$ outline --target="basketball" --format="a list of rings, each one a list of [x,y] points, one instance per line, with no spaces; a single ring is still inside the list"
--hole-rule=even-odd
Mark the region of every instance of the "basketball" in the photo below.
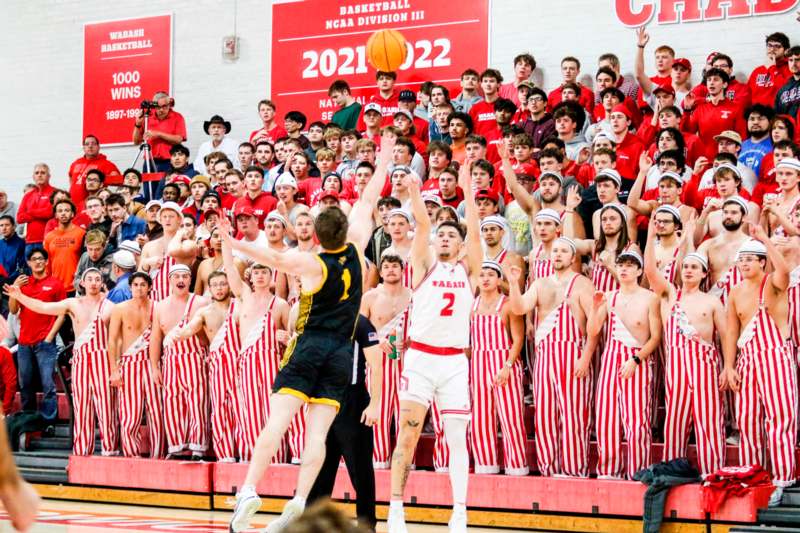
[[[376,70],[385,72],[396,71],[402,65],[406,58],[407,52],[406,41],[404,37],[400,32],[390,29],[385,29],[377,31],[371,35],[367,42],[366,47],[367,58],[369,62]]]

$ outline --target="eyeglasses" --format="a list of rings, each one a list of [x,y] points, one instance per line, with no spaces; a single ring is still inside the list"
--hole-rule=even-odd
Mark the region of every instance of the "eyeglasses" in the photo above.
[[[674,221],[672,220],[662,220],[656,219],[655,222],[656,225],[663,225],[674,224]]]
[[[44,257],[40,256],[34,256],[36,257],[32,257],[28,260],[31,262],[43,262],[47,260]]]
[[[544,99],[540,96],[536,95],[538,96],[530,96],[528,99],[529,102],[535,102],[540,103],[544,102]]]
[[[782,48],[784,47],[781,43],[769,42],[765,44],[767,48],[772,49]]]

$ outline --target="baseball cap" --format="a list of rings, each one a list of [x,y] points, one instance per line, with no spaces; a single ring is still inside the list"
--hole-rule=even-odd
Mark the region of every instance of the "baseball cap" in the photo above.
[[[523,80],[517,85],[517,89],[519,89],[519,87],[526,87],[530,89],[534,89],[536,87],[534,83],[528,80]]]
[[[499,195],[495,191],[488,189],[482,189],[476,192],[475,198],[476,200],[481,199],[489,199],[495,203],[499,203]]]
[[[200,174],[198,174],[192,178],[190,182],[190,186],[196,183],[202,183],[207,186],[206,187],[210,189],[211,187],[210,177]]]
[[[676,66],[681,66],[691,72],[692,70],[692,66],[690,60],[682,57],[683,58],[678,58],[673,61],[673,68]]]
[[[722,139],[729,140],[737,144],[742,145],[742,139],[739,133],[729,130],[725,130],[719,134],[714,137],[714,141],[718,142]]]
[[[406,89],[399,92],[398,100],[402,102],[416,102],[416,96],[414,92],[410,90]]]
[[[543,172],[542,172],[539,178],[539,180],[540,184],[542,180],[548,177],[556,180],[561,184],[563,185],[563,178],[561,174],[553,171],[545,171]]]
[[[298,188],[297,181],[291,173],[287,172],[283,172],[276,180],[274,185],[275,187],[288,185],[296,189]]]
[[[321,201],[326,198],[332,198],[338,201],[339,199],[339,194],[337,191],[333,190],[324,190],[320,195],[318,199]]]
[[[188,186],[190,186],[191,182],[191,180],[188,176],[181,174],[177,174],[172,176],[168,182],[172,184],[177,184],[182,183]]]
[[[365,114],[370,111],[374,111],[380,114],[382,114],[382,110],[381,105],[373,102],[369,103],[364,106],[364,114]]]
[[[256,217],[255,212],[251,206],[245,205],[237,205],[234,210],[234,218],[238,218],[240,216],[249,216]]]
[[[429,191],[422,194],[422,200],[425,202],[430,202],[435,204],[441,207],[443,204],[442,200],[439,194]]]
[[[136,261],[134,255],[129,251],[120,249],[113,254],[112,259],[113,263],[121,268],[128,269],[132,269],[136,267]]]
[[[171,201],[167,201],[162,204],[158,214],[160,215],[163,211],[168,210],[173,211],[179,215],[181,215],[182,211],[180,207],[177,203]]]
[[[157,200],[150,200],[146,205],[144,210],[149,211],[151,207],[156,206],[160,208],[162,204],[161,201]]]
[[[216,198],[219,203],[220,201],[220,197],[219,193],[213,190],[208,190],[203,196],[201,200],[201,203],[207,198],[211,197]]]
[[[673,96],[677,95],[676,94],[675,90],[671,83],[667,83],[662,85],[656,85],[652,92],[655,94],[659,92],[664,92]]]
[[[403,115],[411,121],[413,121],[413,117],[411,113],[407,110],[399,110],[394,113],[393,117],[395,118],[399,115]]]

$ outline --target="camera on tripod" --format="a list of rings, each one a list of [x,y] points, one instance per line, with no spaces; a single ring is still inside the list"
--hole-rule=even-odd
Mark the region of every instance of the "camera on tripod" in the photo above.
[[[157,102],[155,101],[151,101],[143,100],[140,104],[140,108],[146,111],[148,111],[156,109],[159,107]]]

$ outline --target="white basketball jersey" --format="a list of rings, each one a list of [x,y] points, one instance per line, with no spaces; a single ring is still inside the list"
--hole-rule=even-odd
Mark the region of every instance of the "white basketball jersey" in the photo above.
[[[438,261],[422,282],[413,292],[409,332],[409,339],[436,347],[465,348],[469,346],[469,333],[470,313],[474,298],[466,269],[462,263],[451,264]]]

